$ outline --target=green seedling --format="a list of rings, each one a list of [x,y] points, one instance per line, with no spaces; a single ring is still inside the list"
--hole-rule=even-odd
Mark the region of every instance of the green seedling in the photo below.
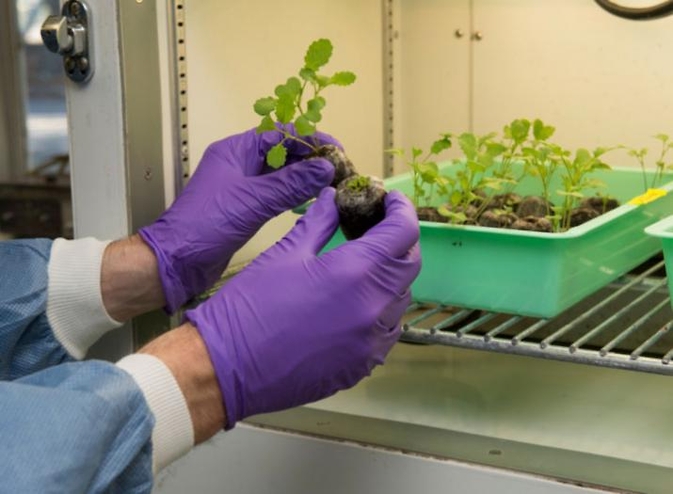
[[[406,163],[411,168],[413,177],[413,187],[411,199],[416,208],[433,205],[437,195],[445,195],[447,188],[448,180],[439,173],[439,168],[436,159],[442,152],[452,147],[452,138],[451,134],[440,134],[440,138],[432,143],[430,150],[425,155],[422,149],[414,147],[411,151],[411,160]],[[402,158],[406,157],[404,149],[392,149],[387,151]]]
[[[513,172],[512,166],[514,162],[521,158],[520,153],[522,148],[528,140],[532,123],[526,119],[516,119],[503,128],[504,137],[502,144],[505,148],[500,157],[500,162],[494,171],[494,176],[500,178],[505,182],[509,184],[509,192],[521,180],[522,176],[515,176]]]
[[[578,203],[587,196],[587,191],[599,189],[605,187],[605,183],[599,180],[591,178],[590,174],[597,170],[608,170],[612,168],[600,158],[611,149],[605,148],[598,148],[591,152],[583,148],[578,149],[575,153],[574,158],[570,159],[571,153],[556,145],[549,145],[560,164],[563,189],[556,191],[562,199],[561,204],[554,208],[554,214],[550,218],[554,227],[554,231],[565,231],[571,227],[571,213]]]
[[[317,153],[319,148],[310,137],[317,131],[317,125],[322,119],[324,109],[327,103],[323,93],[325,89],[331,86],[348,86],[355,82],[356,76],[353,72],[345,71],[337,72],[327,76],[322,71],[332,56],[333,48],[331,41],[327,39],[318,39],[309,46],[304,58],[304,64],[296,76],[289,77],[284,84],[277,85],[273,95],[258,99],[254,104],[254,110],[262,119],[256,131],[261,132],[278,130],[283,136],[281,142],[270,149],[266,158],[268,165],[274,168],[282,167],[286,163],[287,153],[284,143],[288,140],[299,141]],[[297,136],[286,130],[285,125],[294,123]]]
[[[447,217],[450,223],[464,223],[467,219],[465,213],[472,207],[476,207],[476,217],[486,209],[493,195],[498,192],[502,191],[502,185],[510,181],[507,177],[507,170],[502,168],[496,171],[493,170],[502,162],[497,159],[507,150],[506,146],[496,140],[497,134],[491,133],[481,136],[467,132],[458,136],[458,142],[465,158],[454,160],[454,165],[458,167],[458,171],[452,176],[443,177],[447,180],[447,194],[448,206],[442,206],[437,210],[441,215]]]
[[[654,163],[656,171],[649,182],[647,176],[647,168],[646,157],[649,152],[647,148],[640,148],[640,149],[624,147],[630,156],[636,159],[642,171],[644,191],[647,192],[648,189],[654,188],[661,184],[664,172],[673,168],[673,161],[666,163],[667,154],[673,149],[673,142],[667,134],[658,134],[653,137],[661,142],[661,149],[658,158]]]
[[[536,119],[533,124],[533,138],[528,140],[525,145],[521,148],[521,154],[525,164],[525,173],[539,179],[542,191],[541,195],[545,201],[551,202],[551,193],[550,186],[560,161],[559,152],[554,146],[550,145],[548,141],[553,135],[555,131],[555,127],[544,124],[540,119]],[[549,211],[550,216],[553,213]]]

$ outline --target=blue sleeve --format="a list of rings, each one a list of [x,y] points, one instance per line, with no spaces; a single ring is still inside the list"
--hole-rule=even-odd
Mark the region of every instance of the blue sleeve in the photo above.
[[[0,242],[0,381],[11,380],[72,359],[54,336],[46,316],[48,277],[48,264],[52,241],[44,239],[8,241]]]
[[[154,420],[142,393],[131,376],[112,364],[99,361],[87,361],[62,364],[14,381],[0,383],[0,476],[3,492],[134,493],[150,493],[152,486],[151,436]]]

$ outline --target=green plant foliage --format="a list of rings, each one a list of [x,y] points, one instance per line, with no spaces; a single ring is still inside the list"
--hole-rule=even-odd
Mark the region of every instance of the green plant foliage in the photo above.
[[[673,161],[667,162],[669,152],[673,149],[673,142],[667,134],[660,133],[652,137],[661,142],[659,155],[654,162],[656,173],[651,178],[649,183],[647,177],[647,164],[646,159],[649,152],[648,148],[632,148],[624,146],[620,146],[621,149],[625,149],[630,157],[632,157],[637,161],[642,171],[643,185],[645,193],[649,189],[654,188],[661,184],[665,171],[673,169]]]
[[[359,175],[347,181],[346,185],[350,190],[355,191],[361,191],[366,189],[370,186],[371,182],[370,177],[366,176]]]
[[[278,168],[282,167],[285,163],[287,155],[287,151],[283,144],[279,143],[271,148],[267,155],[267,163],[273,168]]]
[[[288,78],[286,82],[275,87],[274,96],[268,96],[258,99],[253,106],[255,113],[263,118],[257,128],[257,132],[280,131],[283,136],[280,146],[287,140],[299,141],[315,151],[318,147],[308,138],[317,132],[316,124],[322,120],[322,113],[326,105],[326,99],[321,94],[324,89],[331,86],[348,86],[355,82],[356,76],[353,72],[340,71],[328,76],[319,72],[329,62],[333,52],[332,42],[327,39],[318,39],[310,44],[304,57],[304,66],[299,70],[298,75]],[[270,166],[279,167],[284,165],[287,153],[282,153],[277,145],[267,155],[267,162]],[[294,123],[298,136],[293,135],[282,126]]]
[[[329,62],[333,52],[333,46],[329,39],[319,39],[311,43],[307,51],[304,59],[305,63],[305,68],[309,70],[316,71]]]
[[[561,199],[561,203],[549,208],[547,218],[551,221],[555,231],[563,231],[570,227],[570,213],[589,192],[600,195],[597,191],[605,185],[591,176],[597,170],[610,168],[603,160],[604,155],[616,148],[597,148],[593,151],[581,148],[573,152],[551,141],[556,129],[539,119],[531,120],[520,118],[512,121],[503,127],[501,134],[489,133],[482,135],[465,132],[454,138],[463,155],[452,161],[451,174],[443,175],[441,169],[435,161],[430,161],[431,156],[438,154],[451,146],[451,134],[442,134],[443,138],[433,143],[430,153],[422,159],[423,152],[417,148],[412,148],[410,166],[413,172],[413,200],[416,207],[444,201],[437,209],[438,213],[448,219],[450,223],[464,224],[468,219],[465,212],[476,211],[477,218],[491,205],[495,195],[514,192],[518,183],[526,176],[534,177],[540,182],[541,196],[550,204],[553,192]],[[657,136],[666,150],[673,148],[667,136],[663,134]],[[514,172],[513,163],[522,163],[518,177]],[[551,190],[553,182],[562,184],[559,190]],[[645,151],[633,151],[633,155],[644,156]],[[396,155],[403,156],[403,151],[393,150]],[[664,163],[665,152],[659,160]]]
[[[427,206],[432,204],[436,194],[442,195],[446,193],[447,179],[439,174],[439,168],[435,160],[431,160],[452,146],[452,138],[451,134],[446,133],[440,134],[440,138],[435,141],[431,144],[430,151],[423,157],[423,150],[414,146],[411,150],[411,160],[406,162],[413,172],[413,190],[411,200],[416,207]],[[386,151],[401,158],[405,158],[405,151],[402,149],[391,149]]]

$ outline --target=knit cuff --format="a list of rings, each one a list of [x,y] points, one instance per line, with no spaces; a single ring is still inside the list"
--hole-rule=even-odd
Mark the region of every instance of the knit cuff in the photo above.
[[[153,456],[153,472],[157,473],[165,467],[190,451],[194,445],[194,438],[193,425],[186,401],[172,373],[160,359],[148,354],[132,354],[120,360],[116,365],[131,375],[142,391],[149,407],[155,418],[155,424],[152,434]]]
[[[109,316],[103,304],[101,289],[101,269],[104,251],[109,242],[101,241],[91,238],[74,240],[56,239],[52,245],[48,269],[48,286],[47,317],[56,338],[60,342],[70,355],[77,359],[83,359],[90,347],[106,332],[123,325]]]

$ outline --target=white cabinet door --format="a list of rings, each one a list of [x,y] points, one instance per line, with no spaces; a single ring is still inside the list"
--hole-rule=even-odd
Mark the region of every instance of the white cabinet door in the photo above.
[[[395,126],[399,133],[396,146],[409,149],[413,146],[428,149],[430,143],[442,132],[460,132],[470,129],[471,95],[471,37],[470,0],[448,1],[442,0],[400,0],[395,9],[398,14],[398,35],[393,45],[396,55],[393,73],[397,107],[393,117],[400,122]],[[400,167],[397,172],[406,171]]]
[[[559,143],[572,147],[605,145],[654,146],[653,134],[673,131],[673,64],[669,63],[673,42],[673,16],[653,21],[629,21],[612,16],[589,0],[512,0],[505,2],[498,0],[477,0],[473,2],[474,29],[483,33],[483,39],[474,43],[474,129],[478,132],[500,130],[503,124],[516,117],[541,118],[556,126]]]

